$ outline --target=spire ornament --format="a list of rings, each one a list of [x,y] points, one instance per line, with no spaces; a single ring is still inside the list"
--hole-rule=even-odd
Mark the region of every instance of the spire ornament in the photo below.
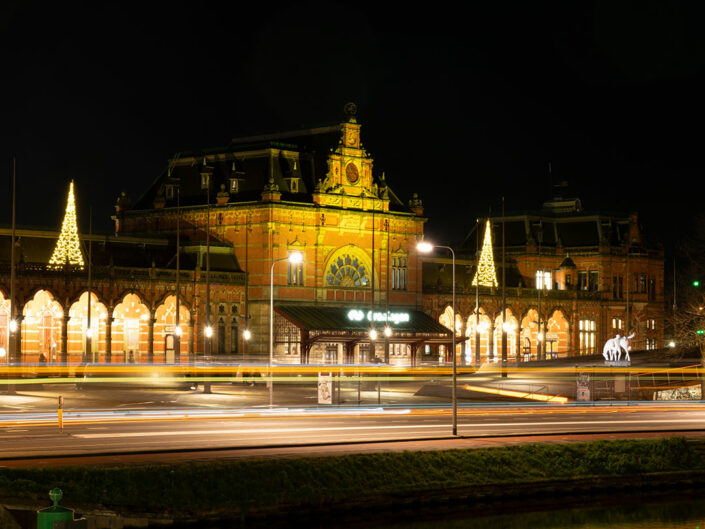
[[[490,220],[488,218],[486,225],[484,240],[480,256],[478,262],[477,271],[471,285],[473,286],[481,285],[479,286],[498,287],[498,283],[494,263],[492,239]]]
[[[59,269],[67,265],[75,266],[80,269],[84,269],[84,262],[81,250],[76,220],[76,212],[74,192],[74,183],[72,179],[70,185],[65,214],[63,221],[60,235],[51,258],[48,263],[50,269]]]

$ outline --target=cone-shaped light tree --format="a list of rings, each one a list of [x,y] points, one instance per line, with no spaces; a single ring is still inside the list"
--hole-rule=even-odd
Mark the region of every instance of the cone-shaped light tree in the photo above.
[[[76,220],[76,212],[74,192],[74,184],[72,179],[70,186],[65,214],[63,221],[60,235],[49,263],[50,268],[58,269],[67,265],[71,265],[83,269],[84,265],[84,261],[80,247],[80,243]]]
[[[472,287],[478,285],[482,286],[497,287],[498,284],[494,262],[492,238],[490,220],[488,219],[486,224],[485,235],[476,273],[472,283]]]

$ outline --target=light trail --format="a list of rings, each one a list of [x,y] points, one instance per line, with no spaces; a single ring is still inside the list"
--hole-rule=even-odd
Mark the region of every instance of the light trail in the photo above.
[[[312,408],[278,408],[268,409],[234,408],[215,409],[189,408],[98,410],[63,410],[63,421],[65,425],[72,425],[153,422],[242,419],[295,419],[299,418],[328,419],[359,417],[375,417],[412,415],[419,416],[448,416],[451,412],[446,403],[443,408],[423,406],[413,407],[332,408],[328,409]],[[647,404],[629,406],[604,404],[586,407],[581,405],[569,404],[563,405],[539,404],[520,406],[514,404],[505,406],[505,410],[492,407],[467,405],[458,409],[458,413],[463,416],[482,416],[489,417],[497,415],[521,414],[526,415],[579,413],[584,415],[588,414],[609,413],[619,414],[643,412],[668,412],[700,410],[705,412],[705,405],[690,406],[682,405],[653,405]],[[5,429],[21,427],[57,425],[57,411],[46,410],[31,412],[8,412],[0,413],[0,428]],[[705,418],[696,420],[705,424]],[[466,423],[463,427],[470,426]]]

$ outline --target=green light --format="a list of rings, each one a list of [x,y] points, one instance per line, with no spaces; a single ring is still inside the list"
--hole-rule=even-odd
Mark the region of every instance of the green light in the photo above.
[[[699,335],[701,335],[705,334],[705,330],[701,329],[699,329],[695,332]]]
[[[699,280],[694,280],[692,284],[693,284],[694,287],[699,287],[700,285],[700,284]]]

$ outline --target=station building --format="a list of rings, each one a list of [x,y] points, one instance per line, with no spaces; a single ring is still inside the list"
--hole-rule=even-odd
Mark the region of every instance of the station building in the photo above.
[[[657,349],[664,346],[664,258],[662,248],[648,241],[641,231],[637,214],[610,213],[584,210],[579,199],[567,197],[563,183],[552,198],[538,210],[480,219],[470,229],[465,241],[456,248],[456,315],[451,308],[451,259],[438,257],[425,259],[423,266],[423,290],[424,310],[451,328],[454,320],[459,343],[457,353],[465,362],[481,363],[501,360],[502,333],[507,332],[507,356],[509,361],[540,360],[602,353],[602,346],[608,338],[634,334],[631,344],[633,350]],[[493,285],[472,284],[474,277],[482,263],[483,245],[490,239],[497,282]]]
[[[577,199],[556,197],[538,211],[477,220],[464,242],[456,247],[456,307],[452,308],[452,259],[418,252],[415,245],[423,239],[424,209],[417,193],[402,201],[364,147],[354,105],[347,105],[345,121],[330,126],[233,139],[224,147],[177,153],[134,203],[123,192],[116,202],[114,236],[81,235],[81,250],[87,265],[49,265],[61,233],[27,229],[18,233],[16,302],[20,318],[20,361],[35,361],[41,353],[55,361],[86,361],[87,334],[91,334],[92,357],[87,360],[169,362],[208,356],[235,355],[254,360],[268,359],[270,310],[274,315],[272,343],[275,361],[283,363],[386,362],[396,366],[449,361],[453,326],[456,333],[456,355],[461,364],[493,362],[501,356],[502,330],[506,329],[508,361],[540,360],[599,352],[606,337],[635,332],[634,349],[663,347],[663,253],[643,238],[636,215],[585,212]],[[9,230],[0,230],[0,296],[0,351],[9,339]],[[474,286],[474,280],[491,263],[493,282]],[[182,339],[176,340],[176,269],[179,277],[179,326]],[[293,264],[286,259],[295,252],[303,254],[303,262]],[[91,324],[87,319],[89,281],[91,293]],[[206,327],[213,329],[213,338],[206,338]]]

